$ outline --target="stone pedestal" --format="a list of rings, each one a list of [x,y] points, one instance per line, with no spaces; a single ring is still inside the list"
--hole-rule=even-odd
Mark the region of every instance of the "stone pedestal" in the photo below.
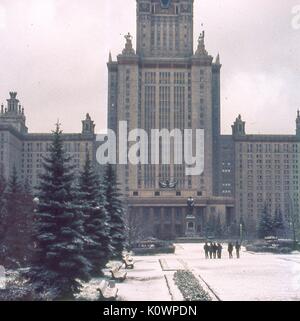
[[[188,237],[195,237],[196,235],[196,217],[192,215],[188,215],[186,218],[186,231],[185,236]]]

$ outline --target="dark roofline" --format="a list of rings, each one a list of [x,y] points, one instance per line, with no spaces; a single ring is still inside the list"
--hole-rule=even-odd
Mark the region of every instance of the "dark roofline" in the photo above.
[[[95,137],[95,134],[91,135],[76,133],[63,133],[62,136],[64,141],[72,141],[76,140],[81,141],[94,141]],[[53,139],[52,136],[53,138],[52,134],[42,133],[34,133],[30,134],[27,134],[23,136],[23,139],[26,141],[37,141],[35,140],[44,141],[48,141]]]
[[[220,135],[220,138],[223,139],[233,139],[233,136],[231,135]]]
[[[285,142],[289,143],[294,142],[300,142],[300,137],[299,137],[295,135],[247,135],[243,136],[233,136],[233,139],[236,141],[240,142],[244,141],[259,142],[275,142],[273,143],[279,142],[277,143]]]
[[[12,125],[6,125],[0,124],[0,131],[8,131],[15,136],[21,140],[26,141],[33,141],[37,140],[42,141],[51,141],[52,139],[52,134],[50,133],[21,133],[16,130]],[[70,133],[64,133],[62,134],[64,142],[65,141],[71,141],[75,140],[82,141],[94,141],[96,138],[96,134],[92,134]]]

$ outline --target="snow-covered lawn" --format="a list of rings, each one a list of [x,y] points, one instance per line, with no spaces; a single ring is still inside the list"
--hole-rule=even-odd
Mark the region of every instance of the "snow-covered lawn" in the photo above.
[[[131,301],[162,301],[183,300],[173,281],[173,275],[177,269],[190,269],[196,277],[199,277],[203,285],[212,290],[211,294],[215,294],[220,300],[227,301],[280,300],[300,300],[300,253],[295,253],[291,255],[255,254],[242,251],[240,260],[235,259],[229,260],[227,251],[224,249],[223,260],[206,260],[203,249],[203,244],[177,244],[175,254],[134,257],[135,265],[134,270],[128,270],[126,282],[116,284],[119,290],[118,300]],[[98,294],[96,290],[100,283],[101,279],[94,279],[85,289],[83,295],[86,299],[96,299]],[[109,270],[105,272],[109,277]]]
[[[203,249],[203,245],[197,244],[182,244],[177,247],[176,254],[182,258],[189,266],[195,274],[199,275],[222,300],[236,301],[239,300],[243,301],[278,300],[300,300],[300,253],[296,253],[289,255],[259,254],[254,254],[243,251],[240,259],[229,260],[226,250],[224,252],[224,258],[221,260],[205,260]]]

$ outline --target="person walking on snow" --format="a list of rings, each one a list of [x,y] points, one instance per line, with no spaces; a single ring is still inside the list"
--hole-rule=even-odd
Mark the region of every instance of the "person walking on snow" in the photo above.
[[[240,257],[240,254],[241,246],[238,241],[237,241],[235,246],[237,259],[241,258]]]
[[[209,259],[209,246],[207,242],[206,242],[204,246],[205,256],[206,259]]]
[[[216,259],[217,257],[217,252],[218,248],[215,242],[213,245],[213,258]]]
[[[233,258],[233,250],[234,248],[232,243],[230,242],[228,245],[228,251],[230,260],[231,259]]]
[[[219,242],[217,247],[218,247],[217,253],[218,255],[218,259],[221,259],[222,257],[222,252],[223,248],[221,244]]]
[[[213,257],[213,243],[210,243],[209,248],[209,254],[211,260]]]

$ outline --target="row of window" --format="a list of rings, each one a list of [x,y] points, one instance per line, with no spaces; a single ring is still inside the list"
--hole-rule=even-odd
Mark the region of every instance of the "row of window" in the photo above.
[[[48,143],[23,143],[23,146],[22,151],[25,152],[49,152],[50,150],[51,144],[50,142]],[[64,145],[63,145],[66,152],[81,152],[82,148],[85,148],[85,150],[88,150],[90,146],[90,144],[88,143],[81,143],[74,142],[70,143],[64,143]]]
[[[297,153],[299,149],[299,144],[253,144],[255,143],[247,144],[240,143],[239,146],[239,151],[242,152],[255,153],[253,152],[260,153],[283,153],[290,152]]]

